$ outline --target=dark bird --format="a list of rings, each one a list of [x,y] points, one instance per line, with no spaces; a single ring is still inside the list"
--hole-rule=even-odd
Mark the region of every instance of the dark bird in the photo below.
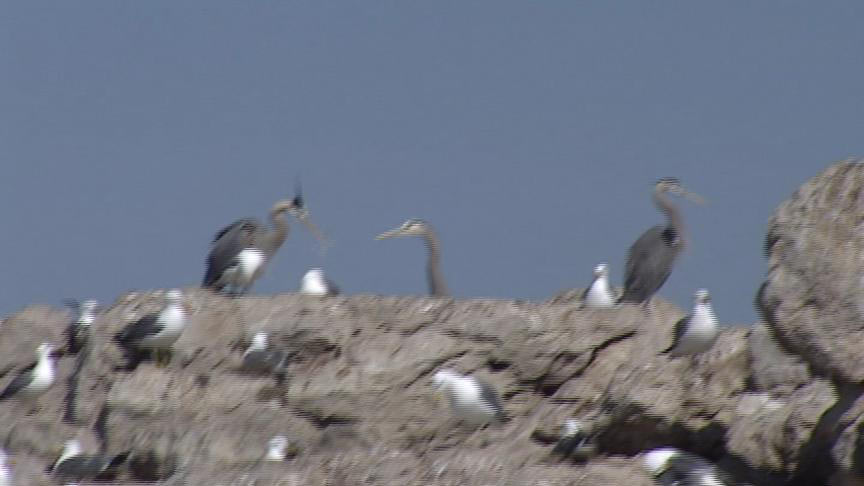
[[[732,478],[713,464],[699,456],[670,447],[664,447],[647,452],[642,457],[642,465],[653,478],[660,484],[664,486],[732,486],[734,483]]]
[[[427,249],[427,260],[426,271],[429,290],[429,294],[433,296],[448,296],[449,294],[439,267],[440,263],[440,242],[436,233],[429,223],[419,219],[409,219],[403,223],[400,227],[387,231],[377,236],[376,239],[384,239],[398,237],[414,236],[423,238]]]
[[[324,295],[331,296],[340,294],[341,290],[333,281],[326,276],[321,268],[312,268],[302,277],[301,284],[300,293],[311,295]]]
[[[151,350],[155,353],[156,363],[160,363],[158,352],[165,350],[170,350],[175,341],[180,337],[187,321],[186,312],[182,305],[183,295],[181,291],[175,289],[166,293],[167,304],[160,312],[148,314],[131,323],[115,335],[115,340],[134,356],[145,350]]]
[[[254,218],[246,218],[238,220],[222,229],[215,235],[207,260],[207,266],[202,286],[219,291],[228,288],[229,292],[235,295],[245,294],[262,274],[266,265],[285,241],[289,231],[289,227],[285,217],[286,212],[293,215],[303,222],[318,239],[322,238],[316,227],[308,219],[308,214],[303,205],[303,197],[298,194],[294,199],[280,201],[274,204],[270,212],[271,229]]]
[[[53,352],[53,345],[46,343],[39,345],[36,351],[38,359],[36,363],[32,364],[20,371],[16,377],[10,382],[0,394],[0,400],[4,400],[15,397],[15,398],[32,399],[37,397],[49,389],[55,380],[56,373]]]
[[[65,331],[67,342],[67,348],[68,352],[74,354],[79,352],[88,343],[92,324],[95,320],[95,316],[98,306],[98,302],[94,300],[88,300],[81,302],[74,300],[67,300],[64,303],[79,314],[69,324]]]
[[[586,433],[581,422],[575,419],[567,419],[563,425],[560,437],[552,452],[559,455],[579,460],[586,460],[596,454],[597,449]]]
[[[675,357],[701,353],[711,348],[718,337],[719,333],[718,321],[712,307],[709,292],[705,289],[698,289],[694,296],[694,305],[691,313],[681,319],[676,323],[673,342],[663,353]]]
[[[64,451],[55,463],[47,471],[62,480],[84,480],[88,479],[111,480],[117,475],[119,466],[123,464],[129,456],[129,452],[116,455],[84,455],[79,441],[75,440],[70,440],[65,443]]]
[[[684,189],[677,178],[668,177],[658,180],[653,195],[654,204],[666,215],[667,221],[666,225],[657,225],[644,232],[636,242],[629,249],[625,271],[624,290],[619,302],[640,303],[647,302],[662,286],[670,275],[677,257],[685,247],[686,242],[681,214],[678,208],[668,199],[667,194],[673,194],[685,197],[695,202],[702,202],[702,198]]]

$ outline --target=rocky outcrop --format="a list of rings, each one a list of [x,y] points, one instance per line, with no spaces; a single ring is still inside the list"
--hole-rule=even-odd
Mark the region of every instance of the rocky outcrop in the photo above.
[[[768,239],[769,274],[757,300],[765,320],[750,327],[727,327],[711,350],[697,357],[670,358],[662,354],[683,311],[659,298],[649,310],[630,305],[598,310],[582,309],[573,290],[546,302],[366,296],[318,297],[292,294],[267,297],[228,298],[197,289],[185,290],[191,318],[166,368],[147,360],[131,370],[111,337],[129,321],[162,305],[161,291],[127,294],[98,316],[88,351],[60,358],[58,382],[39,401],[38,409],[17,401],[0,402],[0,441],[14,459],[19,485],[55,484],[45,472],[68,438],[79,438],[87,451],[130,454],[117,482],[156,481],[165,485],[393,485],[652,485],[637,457],[650,448],[671,445],[706,457],[747,485],[864,485],[864,403],[856,350],[859,328],[855,225],[864,213],[853,203],[864,180],[859,164],[840,163],[804,186],[774,217]],[[452,418],[447,404],[432,392],[430,375],[445,366],[483,377],[500,391],[510,422],[477,430],[464,428]],[[68,316],[59,309],[36,305],[6,318],[0,325],[0,387],[32,360],[40,342],[61,343]],[[268,332],[271,342],[292,355],[285,382],[241,370],[242,351],[258,331]],[[582,429],[578,453],[556,445],[566,419],[577,419]],[[282,462],[264,462],[267,441],[278,434],[290,441],[288,458]]]

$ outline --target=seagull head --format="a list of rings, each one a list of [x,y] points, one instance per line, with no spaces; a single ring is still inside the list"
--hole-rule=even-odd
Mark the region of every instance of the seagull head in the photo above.
[[[694,295],[694,299],[696,304],[707,304],[711,302],[709,291],[706,289],[698,289]]]
[[[284,460],[288,443],[288,441],[286,437],[282,435],[278,435],[271,438],[268,442],[268,447],[267,460],[281,461]]]
[[[267,333],[261,332],[257,332],[253,337],[252,343],[249,348],[249,351],[258,351],[265,350],[268,345],[268,337]]]
[[[595,277],[598,278],[604,278],[608,277],[608,265],[605,263],[600,263],[595,267],[593,272]]]

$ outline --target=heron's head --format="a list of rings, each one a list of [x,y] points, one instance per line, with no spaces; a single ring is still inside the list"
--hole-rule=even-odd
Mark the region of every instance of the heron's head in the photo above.
[[[704,203],[704,199],[697,194],[690,192],[683,187],[679,179],[675,177],[663,177],[657,181],[655,188],[655,192],[660,193],[668,193],[683,197],[691,201],[699,204]]]
[[[430,227],[424,220],[418,219],[409,219],[400,226],[380,234],[375,239],[384,239],[396,237],[415,236],[422,236],[426,234],[430,231]]]
[[[602,263],[597,265],[594,269],[594,274],[595,278],[608,277],[608,265],[604,263]]]
[[[664,472],[669,466],[669,460],[679,454],[678,449],[669,447],[652,450],[646,453],[642,458],[643,467],[653,476],[658,476]]]
[[[696,304],[706,304],[711,302],[711,298],[708,289],[698,289],[694,295],[694,299]]]

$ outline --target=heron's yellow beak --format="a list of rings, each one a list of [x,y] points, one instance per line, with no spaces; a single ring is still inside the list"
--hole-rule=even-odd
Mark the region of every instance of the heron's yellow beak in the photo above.
[[[386,239],[394,237],[401,236],[401,228],[397,228],[385,232],[380,234],[376,236],[376,239],[380,240],[382,239]]]

